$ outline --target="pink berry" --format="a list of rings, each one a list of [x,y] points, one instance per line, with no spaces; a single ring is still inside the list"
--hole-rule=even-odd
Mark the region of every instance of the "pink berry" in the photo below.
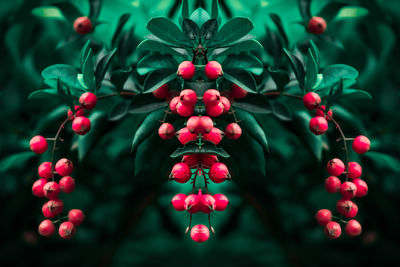
[[[353,237],[357,236],[361,234],[362,230],[361,224],[356,220],[352,219],[353,220],[348,221],[345,227],[345,231],[348,236]]]
[[[87,118],[83,116],[81,116],[75,118],[72,123],[72,130],[79,135],[84,135],[88,133],[90,131],[91,127],[91,121]]]
[[[327,120],[323,117],[321,117],[317,116],[317,117],[312,118],[309,123],[309,127],[312,133],[313,133],[316,135],[320,135],[326,132],[328,128],[328,124]]]
[[[229,139],[236,140],[241,136],[242,132],[242,130],[240,126],[236,123],[231,123],[227,125],[225,129],[225,136]]]
[[[212,197],[214,197],[216,203],[215,208],[216,211],[224,211],[229,203],[229,201],[227,197],[225,195],[221,194],[216,194]]]
[[[360,154],[366,153],[370,148],[370,140],[365,136],[361,135],[357,137],[356,137],[353,142],[352,145],[353,150],[357,153]]]
[[[333,158],[335,159],[330,160],[327,165],[327,169],[328,173],[334,176],[338,176],[342,174],[345,169],[345,167],[344,162],[337,158]]]
[[[362,168],[358,163],[354,162],[349,162],[347,168],[348,173],[348,177],[351,179],[355,179],[361,177],[362,173]]]
[[[207,115],[211,116],[212,117],[217,117],[223,114],[224,110],[224,107],[222,103],[220,101],[220,103],[214,106],[206,106],[206,111]]]
[[[72,223],[68,221],[67,222],[63,222],[59,227],[59,234],[61,238],[66,239],[70,239],[75,235],[76,229],[73,223]]]
[[[247,96],[248,92],[237,85],[235,84],[233,84],[231,88],[230,97],[237,99],[241,99]]]
[[[193,115],[194,111],[194,106],[185,106],[181,103],[178,103],[177,106],[177,114],[178,114],[183,117],[189,117]]]
[[[355,203],[350,200],[342,199],[341,199],[337,201],[336,206],[337,209],[340,214],[347,218],[352,218],[356,216],[358,212],[358,207]]]
[[[168,84],[165,84],[163,85],[154,91],[152,92],[153,96],[159,99],[165,99],[169,96],[170,92],[169,89]]]
[[[183,78],[184,79],[192,79],[195,74],[195,68],[194,64],[190,61],[182,61],[178,67],[177,74],[177,75]]]
[[[220,102],[221,104],[221,96],[219,91],[215,89],[209,89],[203,93],[203,101],[207,108],[208,107],[212,107],[218,105]]]
[[[161,139],[168,140],[168,139],[172,139],[175,135],[175,129],[173,125],[169,123],[163,123],[159,128],[158,133]]]
[[[64,207],[64,204],[62,200],[56,199],[54,200],[50,200],[43,205],[42,207],[42,211],[43,215],[47,218],[53,218],[55,217],[61,213]]]
[[[177,194],[172,198],[171,202],[173,206],[176,211],[184,211],[185,209],[185,199],[188,197],[184,194]]]
[[[55,227],[52,221],[47,219],[45,220],[43,220],[39,225],[38,230],[39,234],[43,236],[48,237],[54,234],[55,231]]]
[[[73,163],[69,160],[65,158],[63,158],[58,161],[57,162],[55,168],[56,172],[61,176],[67,176],[71,174],[73,170]]]
[[[356,196],[357,189],[356,185],[352,182],[347,182],[349,181],[342,183],[340,190],[342,197],[347,200],[352,198]]]
[[[46,139],[42,136],[39,135],[35,136],[30,140],[30,148],[33,152],[37,154],[41,154],[45,152],[48,148],[48,144]]]
[[[188,107],[192,107],[196,104],[197,100],[197,96],[196,92],[191,89],[185,89],[180,92],[179,99],[181,104]]]
[[[178,96],[174,96],[176,97],[173,97],[169,103],[169,107],[172,112],[176,114],[177,114],[177,104],[179,103],[180,97]]]
[[[216,145],[218,145],[222,139],[223,135],[223,132],[219,129],[215,127],[213,127],[209,133],[205,133],[203,136],[204,140],[210,141]]]
[[[211,118],[207,116],[191,116],[187,122],[187,127],[191,133],[195,133],[197,134],[201,133],[202,134],[210,132],[213,127],[213,122]]]
[[[318,35],[323,33],[326,31],[327,25],[325,20],[321,17],[313,16],[309,21],[307,28],[308,32]]]
[[[325,181],[325,187],[328,193],[336,193],[340,191],[341,183],[340,179],[335,176],[329,176]]]
[[[88,110],[92,110],[96,105],[97,103],[97,99],[96,95],[90,92],[86,92],[81,95],[79,99],[79,102],[83,108],[84,109]]]
[[[184,209],[188,211],[190,213],[195,213],[199,212],[198,206],[199,198],[198,200],[198,195],[193,194],[189,194],[191,195],[187,196],[184,202]]]
[[[208,240],[210,235],[209,230],[205,225],[195,225],[191,230],[191,237],[193,241],[200,243],[204,242]]]
[[[321,99],[319,95],[318,94],[313,92],[308,92],[310,93],[305,94],[303,98],[303,102],[306,108],[310,110],[316,109],[320,104],[321,103]]]
[[[76,117],[83,116],[84,116],[84,110],[81,106],[77,105],[74,106],[74,111],[73,113],[70,108],[69,111],[68,109],[67,115],[69,119],[70,120],[74,120],[75,116],[74,117],[74,112],[75,112]]]
[[[201,158],[202,165],[208,168],[212,166],[214,163],[218,162],[218,160],[217,156],[208,154],[201,154],[200,160]]]
[[[84,16],[80,17],[78,17],[74,22],[73,27],[76,33],[83,35],[92,32],[93,28],[92,22],[91,21],[88,17]]]
[[[216,79],[223,75],[223,73],[222,66],[216,61],[210,61],[206,64],[205,68],[205,72],[206,76],[210,79]]]
[[[215,208],[216,202],[214,198],[210,195],[209,194],[205,194],[203,195],[201,190],[200,188],[197,195],[192,194],[188,196],[185,200],[184,207],[189,213],[195,213],[199,212],[208,213],[212,212]]]
[[[182,163],[183,162],[189,165],[189,167],[196,167],[198,164],[200,160],[199,154],[191,154],[189,155],[184,155],[182,159]]]
[[[53,181],[50,181],[45,184],[43,188],[44,196],[52,200],[58,199],[57,198],[60,192],[60,188],[59,184]]]
[[[61,178],[59,182],[60,188],[60,190],[64,193],[72,193],[75,187],[75,179],[70,176],[66,176],[62,178]]]
[[[357,178],[358,179],[354,179],[353,182],[355,185],[357,189],[356,193],[356,197],[362,197],[368,194],[368,186],[366,182],[362,180]]]
[[[84,220],[85,216],[81,209],[73,209],[69,211],[68,216],[68,221],[72,223],[75,226],[79,226]]]
[[[330,239],[336,239],[340,237],[341,233],[341,228],[339,224],[339,223],[332,221],[326,224],[324,231],[325,235]]]
[[[319,225],[324,226],[330,222],[332,221],[332,214],[330,210],[326,209],[321,209],[316,213],[315,217]]]
[[[177,133],[178,140],[180,141],[182,145],[184,145],[189,142],[197,139],[197,134],[191,133],[187,127],[183,127],[185,128],[180,129]]]
[[[219,163],[214,163],[211,167],[209,171],[209,177],[212,181],[216,183],[220,183],[226,180],[231,178],[229,171],[226,165],[223,163],[217,162]]]
[[[327,115],[326,116],[324,112],[326,108],[326,106],[325,105],[321,105],[320,107],[316,109],[316,116],[324,117],[326,120],[330,121],[332,116],[333,116],[333,113],[331,109],[329,109],[328,113],[327,111]]]
[[[44,197],[44,193],[43,189],[46,183],[47,183],[47,179],[45,179],[41,178],[34,182],[32,186],[32,194],[37,197]]]
[[[208,194],[201,195],[201,190],[199,190],[200,205],[199,208],[200,211],[207,214],[210,213],[215,210],[216,205],[216,201],[212,195]]]
[[[43,162],[43,163],[39,165],[38,170],[38,174],[41,178],[48,179],[52,178],[52,163],[50,162]]]
[[[231,108],[231,103],[227,97],[223,96],[221,96],[221,102],[223,106],[223,114],[226,114]]]
[[[180,183],[185,183],[190,180],[191,176],[191,171],[189,166],[185,163],[181,163],[183,162],[179,163],[176,163],[173,167],[170,175],[170,179],[174,179],[176,181]]]

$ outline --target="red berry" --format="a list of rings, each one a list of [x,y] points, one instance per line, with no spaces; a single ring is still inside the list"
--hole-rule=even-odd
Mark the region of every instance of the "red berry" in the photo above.
[[[187,127],[185,127],[181,129],[177,132],[178,140],[182,143],[180,144],[184,145],[190,141],[193,141],[197,139],[197,134],[191,133]]]
[[[46,139],[42,136],[39,135],[35,136],[30,140],[30,148],[33,152],[37,154],[41,154],[45,152],[48,148],[48,144]]]
[[[188,107],[192,107],[196,104],[197,100],[197,96],[196,92],[191,89],[185,89],[181,91],[179,97],[180,97],[179,99],[181,104]]]
[[[69,211],[68,216],[68,221],[72,223],[75,226],[79,226],[84,220],[85,216],[81,209],[73,209]]]
[[[179,163],[176,163],[173,167],[170,175],[170,179],[174,179],[176,181],[180,183],[185,183],[190,180],[191,176],[191,171],[189,166],[185,163],[181,163],[183,162]]]
[[[189,167],[196,167],[198,164],[200,160],[199,154],[191,154],[189,155],[184,155],[182,159],[182,163],[183,162],[189,165]]]
[[[205,133],[203,136],[204,140],[210,141],[216,145],[218,145],[222,139],[223,135],[223,132],[219,129],[215,127],[213,127],[209,133]]]
[[[338,176],[342,174],[345,169],[345,167],[344,162],[337,158],[333,158],[335,159],[330,160],[327,165],[327,169],[328,173],[334,176]]]
[[[210,132],[213,127],[213,122],[211,118],[207,116],[193,116],[189,118],[187,122],[187,127],[191,133],[195,133],[197,134],[201,133],[202,134]]]
[[[198,195],[192,194],[191,194],[185,198],[184,205],[184,209],[188,211],[190,213],[195,213],[199,212],[198,206],[199,198],[198,200]]]
[[[356,216],[358,212],[358,206],[353,202],[350,200],[342,199],[338,201],[337,200],[336,207],[337,209],[340,214],[347,218],[352,218]]]
[[[317,117],[312,118],[309,123],[309,127],[312,133],[313,133],[316,135],[320,135],[326,132],[328,128],[328,123],[326,119],[322,117],[317,116]]]
[[[79,116],[74,119],[72,123],[72,130],[79,135],[83,135],[87,134],[90,130],[91,128],[91,122],[88,118],[83,116]]]
[[[328,223],[332,221],[332,214],[330,210],[326,209],[321,209],[316,213],[315,217],[319,225],[324,226],[328,224]]]
[[[44,196],[45,196],[50,199],[54,200],[57,199],[58,196],[60,192],[60,188],[59,184],[53,181],[50,181],[45,184],[43,188]]]
[[[176,114],[177,114],[177,104],[179,103],[180,97],[178,96],[174,96],[176,97],[173,97],[169,103],[169,107],[172,112]]]
[[[360,224],[357,220],[351,219],[353,220],[348,221],[345,227],[345,231],[348,236],[353,237],[360,235],[362,231],[362,228]]]
[[[354,162],[350,162],[349,161],[347,170],[348,172],[348,177],[351,179],[355,179],[361,177],[362,173],[362,168],[358,163]]]
[[[219,163],[214,163],[211,167],[209,171],[209,177],[212,181],[216,183],[220,183],[226,180],[231,178],[229,171],[226,165],[223,163],[217,162]]]
[[[96,105],[97,101],[97,99],[96,95],[90,92],[86,92],[81,95],[79,99],[79,102],[83,108],[84,109],[88,110],[92,110]]]
[[[212,197],[214,197],[216,205],[215,206],[215,210],[218,211],[224,211],[229,203],[229,201],[227,197],[225,195],[221,194],[216,194]]]
[[[46,183],[47,183],[47,179],[42,179],[44,178],[40,179],[39,179],[33,183],[32,188],[32,194],[38,197],[44,197],[44,193],[43,189]]]
[[[47,219],[41,222],[38,228],[38,230],[39,234],[43,236],[48,237],[54,234],[55,230],[55,227],[52,221]]]
[[[200,243],[204,242],[208,240],[210,235],[209,230],[205,225],[195,225],[191,230],[191,237],[193,241]]]
[[[152,92],[153,96],[159,99],[163,99],[167,98],[170,94],[170,93],[169,89],[168,84],[165,84],[163,85],[154,91]]]
[[[226,114],[231,108],[231,103],[228,98],[224,97],[226,96],[221,96],[221,102],[223,106],[223,114]]]
[[[55,200],[50,200],[43,205],[42,207],[42,211],[43,215],[47,218],[51,218],[55,217],[61,213],[64,207],[64,204],[62,200],[57,199]]]
[[[169,123],[163,123],[159,128],[158,133],[161,139],[167,140],[173,138],[175,135],[175,129],[173,125]]]
[[[75,179],[70,176],[66,176],[62,178],[61,178],[59,182],[60,188],[61,191],[65,193],[72,193],[75,187]]]
[[[329,109],[328,113],[327,111],[327,115],[326,116],[324,112],[326,108],[326,106],[325,105],[321,105],[320,107],[316,109],[316,116],[324,117],[326,120],[330,121],[332,116],[333,116],[333,113],[331,109]]]
[[[321,103],[321,99],[319,95],[318,94],[313,92],[308,92],[310,93],[305,94],[303,98],[303,102],[306,108],[310,110],[316,109],[320,104]]]
[[[218,105],[220,102],[221,104],[221,96],[219,91],[215,89],[209,89],[203,93],[203,101],[207,108],[208,107],[212,107]]]
[[[347,182],[349,181],[342,183],[340,190],[342,197],[347,200],[352,198],[356,196],[357,189],[356,185],[352,182]]]
[[[215,208],[216,206],[216,202],[214,198],[214,197],[209,194],[205,194],[203,195],[200,188],[198,195],[198,208],[200,212],[207,213],[207,214],[212,212]]]
[[[190,61],[182,61],[178,67],[177,74],[177,75],[183,78],[184,79],[192,79],[195,74],[195,68],[194,64]]]
[[[180,116],[185,117],[189,117],[193,115],[194,111],[194,106],[184,106],[180,101],[177,105],[177,112]]]
[[[76,105],[74,107],[74,112],[71,111],[71,109],[68,110],[67,115],[69,119],[69,120],[73,120],[75,118],[74,113],[75,112],[76,117],[80,116],[84,116],[84,109],[80,107],[82,106]]]
[[[218,162],[218,160],[217,156],[208,154],[201,154],[200,160],[201,158],[202,165],[208,168],[212,166],[214,163]]]
[[[93,31],[93,26],[91,21],[88,17],[84,16],[81,17],[78,17],[74,22],[73,27],[76,33],[81,34],[87,34]]]
[[[186,210],[185,207],[185,199],[188,197],[184,194],[177,194],[172,198],[171,203],[176,211],[182,211]]]
[[[59,234],[61,238],[66,239],[71,239],[75,234],[76,230],[74,224],[68,221],[67,222],[63,222],[59,227]]]
[[[309,21],[307,28],[308,32],[318,35],[323,33],[326,31],[327,25],[325,20],[321,17],[313,16]]]
[[[69,160],[65,158],[63,158],[58,161],[57,162],[55,168],[56,172],[61,176],[67,176],[71,174],[73,170],[73,163]]]
[[[356,193],[356,197],[362,197],[368,194],[368,186],[366,182],[360,179],[354,179],[353,182],[355,185],[357,189]]]
[[[235,140],[239,138],[241,135],[242,134],[242,130],[240,126],[236,123],[231,123],[226,126],[225,131],[224,133],[227,138]]]
[[[223,73],[222,66],[216,61],[210,61],[206,64],[205,68],[205,72],[206,76],[210,79],[216,79],[223,75]]]
[[[327,223],[324,230],[325,235],[330,239],[336,239],[340,237],[341,233],[341,228],[339,224],[339,223],[332,221],[328,223]]]
[[[241,99],[247,96],[248,92],[237,85],[236,84],[232,84],[230,95],[230,97],[237,99]]]
[[[357,153],[360,154],[362,154],[366,152],[370,149],[370,140],[365,136],[361,135],[357,137],[356,137],[353,142],[352,145],[353,150]]]
[[[340,179],[335,176],[329,176],[325,181],[325,187],[328,193],[335,193],[339,192],[341,186],[341,182]]]
[[[206,112],[209,116],[213,117],[217,117],[223,114],[224,110],[224,106],[221,102],[217,105],[213,106],[206,106]]]
[[[50,162],[43,162],[43,163],[39,165],[38,170],[38,174],[41,178],[48,179],[52,178],[52,163]]]

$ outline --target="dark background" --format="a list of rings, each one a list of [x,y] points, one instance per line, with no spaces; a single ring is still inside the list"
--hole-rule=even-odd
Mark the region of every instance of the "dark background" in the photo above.
[[[367,91],[373,96],[373,100],[348,101],[337,107],[343,127],[350,137],[362,133],[372,139],[372,151],[361,157],[352,155],[363,167],[363,177],[370,187],[368,196],[357,201],[359,208],[359,220],[363,227],[363,235],[352,239],[344,235],[338,240],[328,240],[314,220],[314,213],[321,208],[334,208],[337,197],[324,192],[323,182],[326,177],[325,162],[337,152],[335,145],[336,134],[330,134],[321,162],[314,156],[303,140],[308,133],[293,121],[283,122],[271,116],[263,117],[263,125],[271,150],[267,157],[267,177],[240,177],[234,182],[213,186],[214,190],[224,193],[230,198],[231,204],[225,212],[216,214],[214,220],[217,233],[204,244],[194,243],[184,232],[188,218],[183,214],[174,211],[169,202],[173,195],[184,190],[182,186],[167,182],[166,177],[133,177],[132,172],[132,156],[129,152],[132,137],[141,117],[129,116],[117,122],[104,121],[103,126],[95,126],[99,132],[96,143],[80,162],[72,135],[67,133],[60,153],[67,153],[76,164],[74,174],[77,183],[76,192],[63,198],[67,209],[79,208],[85,211],[87,218],[72,240],[66,241],[58,237],[44,238],[37,234],[37,227],[42,219],[41,209],[42,201],[32,196],[31,186],[36,177],[38,164],[49,156],[34,156],[28,149],[29,139],[38,133],[53,136],[66,109],[56,102],[28,101],[27,97],[33,90],[44,87],[40,73],[46,66],[58,63],[77,64],[80,50],[85,41],[81,40],[56,50],[57,43],[72,31],[72,26],[55,20],[40,19],[31,15],[33,7],[51,4],[51,1],[14,0],[0,3],[0,160],[0,203],[1,207],[0,234],[0,266],[123,266],[162,265],[217,266],[395,266],[400,263],[399,222],[400,165],[398,159],[400,148],[399,122],[400,84],[399,72],[400,2],[393,0],[346,1],[367,8],[370,15],[359,19],[344,21],[327,27],[346,47],[341,49],[325,43],[318,43],[323,65],[342,63],[355,67],[360,73],[357,86]],[[292,46],[311,37],[303,28],[293,22],[300,20],[297,1],[291,0],[227,0],[221,1],[224,19],[230,16],[249,16],[256,26],[252,33],[260,40],[265,36],[265,24],[274,27],[267,14],[273,12],[281,16]],[[105,0],[99,19],[108,23],[99,26],[91,36],[96,42],[109,44],[119,16],[127,11],[133,14],[128,24],[135,25],[134,33],[137,40],[142,40],[148,33],[145,27],[147,20],[153,16],[168,15],[177,18],[176,2],[172,0]],[[89,9],[86,1],[74,0],[84,13]],[[318,11],[320,7],[330,1],[313,1],[312,10]],[[203,5],[198,1],[188,1],[192,4]],[[209,9],[209,1],[205,1],[204,7]],[[204,223],[199,215],[196,221]]]

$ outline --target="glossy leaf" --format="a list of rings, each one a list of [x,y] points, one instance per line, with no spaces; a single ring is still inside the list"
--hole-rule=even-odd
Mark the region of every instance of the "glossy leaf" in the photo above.
[[[199,39],[200,35],[200,29],[198,25],[193,21],[185,18],[182,22],[182,29],[183,33],[188,39],[193,41]]]
[[[284,50],[285,53],[289,59],[290,64],[299,83],[300,88],[304,91],[305,87],[304,88],[305,82],[305,73],[303,64],[299,58],[289,51],[285,49]]]
[[[154,40],[143,40],[138,46],[136,50],[139,54],[143,51],[152,51],[169,54],[181,57],[184,56],[188,56],[188,54],[185,50],[181,51],[173,49],[165,44]]]
[[[253,56],[249,55],[231,55],[224,60],[222,64],[223,67],[229,69],[242,69],[252,73],[256,75],[261,75],[263,71],[263,64],[260,60]]]
[[[256,93],[256,84],[254,79],[250,73],[246,71],[242,70],[232,69],[226,69],[228,70],[224,70],[224,75],[223,77],[227,80],[239,86],[243,89],[247,91],[252,93]]]
[[[143,58],[138,62],[137,67],[137,71],[139,75],[143,75],[147,74],[152,71],[159,69],[167,69],[176,70],[178,66],[178,62],[170,55],[150,55]]]
[[[97,90],[99,89],[103,79],[109,66],[111,62],[111,60],[115,54],[116,50],[116,48],[114,48],[102,58],[101,58],[96,67],[95,73],[96,89]]]
[[[305,80],[305,91],[308,92],[312,89],[317,81],[318,69],[318,67],[313,55],[311,49],[308,49],[307,56],[307,63],[306,67],[307,67],[306,71]]]
[[[278,118],[278,119],[286,121],[290,121],[292,119],[292,115],[289,109],[286,104],[278,100],[277,100],[270,101],[270,102],[272,114]]]
[[[217,37],[215,41],[216,44],[228,44],[238,40],[247,34],[254,28],[253,24],[250,19],[243,17],[235,17],[226,22],[217,33]]]
[[[149,113],[162,108],[166,108],[168,105],[167,101],[163,100],[158,100],[151,94],[142,94],[135,96],[130,103],[128,110],[129,114],[144,114]]]
[[[132,69],[130,65],[129,68],[125,69],[121,69],[113,71],[111,75],[111,79],[110,80],[112,84],[116,87],[117,91],[122,91],[123,87],[132,71]]]
[[[94,62],[92,49],[89,49],[89,51],[83,65],[82,71],[83,73],[83,80],[86,86],[89,90],[90,91],[95,91],[95,85],[94,66]]]
[[[285,31],[283,27],[282,21],[278,15],[273,13],[269,14],[270,17],[276,26],[283,41],[285,47],[288,47],[289,43],[289,41]]]
[[[12,169],[19,168],[24,165],[30,160],[35,157],[35,153],[34,153],[30,151],[25,151],[19,153],[13,154],[3,158],[0,162],[0,173],[3,173],[8,171]]]
[[[89,0],[90,7],[90,11],[89,16],[91,18],[97,19],[99,16],[101,11],[102,5],[102,1],[104,0]]]
[[[117,41],[120,36],[121,32],[122,32],[123,28],[128,21],[130,19],[131,15],[130,13],[126,13],[122,15],[121,15],[118,22],[117,26],[112,38],[111,45],[112,47],[116,47],[117,45]]]
[[[218,48],[213,51],[212,56],[219,56],[221,57],[242,52],[253,51],[262,51],[263,47],[258,41],[254,40],[244,40],[246,41],[239,42],[225,48]]]
[[[229,154],[222,148],[217,146],[213,143],[209,141],[203,140],[201,142],[202,144],[200,148],[198,144],[199,141],[193,141],[189,142],[182,147],[179,148],[174,151],[171,155],[172,158],[182,157],[183,155],[196,154],[208,154],[215,155],[220,157],[227,158],[229,157]]]
[[[278,69],[275,68],[270,65],[268,68],[269,74],[270,72],[271,77],[276,85],[278,91],[282,91],[284,89],[285,85],[289,83],[290,80],[288,72],[284,70]]]
[[[176,70],[166,69],[159,69],[150,73],[147,77],[144,83],[144,93],[150,93],[157,89],[164,84],[169,82],[176,78]]]
[[[311,0],[298,0],[298,2],[300,13],[304,21],[305,20],[309,20],[311,17]]]
[[[131,100],[123,99],[120,101],[115,103],[111,109],[108,115],[108,119],[111,121],[115,121],[119,120],[128,114],[129,107],[131,103]]]
[[[202,26],[200,30],[200,35],[203,40],[211,40],[216,34],[218,30],[218,23],[217,19],[213,18],[205,22]]]
[[[149,20],[146,27],[151,32],[160,39],[172,44],[182,44],[183,42],[183,37],[182,32],[175,23],[170,20],[170,19],[163,17],[154,17]]]

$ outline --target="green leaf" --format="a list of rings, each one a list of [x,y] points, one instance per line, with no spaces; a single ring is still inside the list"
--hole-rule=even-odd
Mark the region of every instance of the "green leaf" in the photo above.
[[[150,73],[147,77],[144,83],[144,93],[150,93],[157,89],[164,84],[169,82],[176,78],[176,70],[166,69],[159,69]]]
[[[76,6],[69,2],[57,2],[59,3],[54,3],[52,4],[60,9],[64,16],[69,22],[74,23],[74,22],[78,17],[82,17],[83,15],[80,11]]]
[[[82,49],[80,55],[81,68],[83,69],[83,66],[88,54],[91,49],[90,44],[91,46],[91,40],[89,39],[85,44]]]
[[[132,71],[132,67],[130,65],[129,68],[125,69],[119,69],[112,72],[110,81],[115,87],[118,92],[122,91],[123,89],[123,87]]]
[[[65,20],[65,18],[60,9],[56,7],[52,6],[45,6],[41,7],[38,7],[31,10],[32,14],[38,17],[49,18],[64,20]]]
[[[67,87],[66,91],[68,92],[66,93],[64,88],[63,87],[61,82],[59,78],[57,81],[57,91],[60,96],[63,97],[67,104],[71,110],[74,110],[73,100],[70,92],[68,86]]]
[[[159,109],[164,108],[168,106],[168,103],[164,100],[156,100],[152,94],[141,94],[136,96],[132,99],[128,111],[131,114],[143,114],[152,112]]]
[[[200,29],[197,24],[193,21],[189,19],[185,18],[182,22],[182,30],[184,35],[190,40],[195,41],[193,40],[198,40],[200,36]]]
[[[382,169],[391,170],[397,173],[400,173],[400,161],[396,158],[390,155],[379,152],[371,151],[367,152],[369,153],[364,154],[364,156],[370,159],[374,164],[377,168]]]
[[[287,71],[275,68],[274,67],[270,65],[268,68],[269,74],[270,72],[271,77],[276,85],[278,91],[282,91],[286,85],[287,84],[289,83],[290,79],[289,75]],[[259,93],[264,93],[263,91]]]
[[[277,14],[272,13],[268,15],[270,16],[270,17],[275,24],[284,43],[284,46],[287,47],[288,47],[289,43],[289,41],[285,31],[283,27],[283,26],[282,22],[280,18]]]
[[[29,160],[31,160],[35,155],[36,154],[30,151],[24,151],[26,152],[22,152],[11,155],[8,156],[3,158],[0,162],[0,173],[3,173],[8,171],[12,169],[20,169],[22,165],[23,166],[27,164]]]
[[[339,82],[338,87],[335,92],[334,86],[333,85],[330,91],[327,103],[325,109],[328,110],[329,110],[331,106],[333,106],[334,103],[338,97],[342,94],[343,90],[343,79],[340,79]]]
[[[247,40],[240,42],[236,43],[229,47],[225,48],[220,48],[216,49],[213,51],[212,56],[218,56],[223,57],[228,55],[242,52],[253,51],[262,51],[263,47],[258,41],[254,40]]]
[[[331,2],[326,5],[318,12],[317,16],[324,18],[325,21],[329,23],[331,21],[335,18],[338,13],[340,9],[347,5],[346,3],[340,2]]]
[[[57,65],[52,65],[46,68],[42,71],[42,76],[45,81],[50,81],[52,87],[53,85],[55,89],[56,87],[56,83],[57,79],[58,79],[62,80],[60,81],[65,84],[71,88],[82,88],[77,78],[78,73],[76,69],[71,66],[62,64],[55,64]]]
[[[211,14],[211,18],[216,18],[218,17],[218,13],[219,7],[218,0],[212,0]]]
[[[350,99],[372,99],[372,97],[367,91],[356,89],[344,89],[342,94],[343,98]]]
[[[239,109],[238,109],[236,110],[235,110],[237,118],[240,122],[239,125],[242,127],[243,131],[250,135],[253,138],[262,146],[266,153],[269,149],[266,135],[258,121],[249,113],[243,110]]]
[[[97,19],[99,16],[101,11],[102,3],[103,0],[89,0],[90,8],[89,18],[93,19]]]
[[[183,18],[189,18],[189,9],[187,0],[183,0],[182,3],[181,11],[182,11],[181,13]]]
[[[112,38],[111,45],[111,47],[117,47],[117,41],[124,26],[127,22],[131,16],[131,14],[130,13],[126,13],[122,15],[121,15],[118,22],[116,29]]]
[[[309,93],[314,86],[317,81],[318,69],[318,67],[313,55],[311,49],[308,49],[307,58],[307,68],[305,78],[305,91]]]
[[[309,43],[309,48],[312,54],[314,60],[315,60],[317,67],[317,69],[319,69],[320,63],[320,52],[318,48],[315,44],[313,40],[310,40]]]
[[[213,18],[205,22],[202,26],[200,30],[200,35],[203,40],[210,40],[214,37],[218,30],[218,23],[217,19]]]
[[[298,2],[300,13],[303,19],[303,21],[308,21],[311,17],[311,0],[298,0]]]
[[[322,71],[323,77],[323,79],[321,83],[318,87],[318,89],[321,89],[329,87],[329,88],[333,85],[337,83],[342,78],[344,82],[344,87],[346,87],[346,80],[353,80],[357,79],[358,75],[358,71],[354,68],[348,65],[340,64],[335,64],[337,65],[332,65],[327,67]]]
[[[218,30],[216,41],[211,43],[214,44],[228,44],[238,40],[247,34],[254,28],[253,24],[249,18],[243,17],[236,17],[231,19],[224,24],[219,31]]]
[[[177,149],[171,154],[171,157],[174,158],[180,157],[184,155],[193,154],[209,154],[219,156],[224,158],[228,158],[229,154],[223,149],[220,147],[218,147],[213,143],[209,141],[203,140],[201,141],[202,145],[200,148],[198,144],[200,142],[198,141],[191,141],[184,145],[184,146]]]
[[[107,54],[102,58],[101,58],[96,67],[95,73],[96,89],[97,90],[100,88],[102,81],[111,62],[112,57],[115,55],[116,49],[117,48],[114,48]]]
[[[338,20],[350,18],[355,18],[365,16],[369,13],[368,9],[362,7],[352,6],[346,6],[348,7],[343,7],[338,13],[335,19]]]
[[[263,71],[263,64],[260,60],[253,56],[249,55],[232,55],[228,57],[223,61],[222,66],[227,69],[242,69],[252,73],[256,75],[261,75]]]
[[[279,119],[281,120],[288,121],[292,120],[292,115],[289,109],[286,104],[278,100],[272,100],[274,101],[270,101],[270,102],[272,113],[275,116]]]
[[[305,81],[305,73],[303,64],[299,58],[292,53],[286,49],[284,47],[284,51],[287,56],[289,59],[290,64],[299,83],[300,88],[304,91],[305,89],[304,85]]]
[[[83,81],[86,86],[91,92],[95,91],[95,83],[94,66],[94,62],[92,49],[89,49],[89,51],[83,65],[82,71],[83,73]]]
[[[251,93],[256,93],[256,83],[254,79],[250,73],[246,71],[242,70],[230,69],[226,69],[228,70],[224,70],[224,74],[223,77],[227,80],[237,85],[243,89]]]
[[[28,97],[28,99],[41,99],[54,98],[54,96],[58,96],[58,92],[57,89],[40,89],[42,90],[37,90],[32,92]]]
[[[143,51],[153,51],[162,53],[171,54],[180,57],[185,56],[189,56],[189,55],[186,50],[177,50],[173,49],[165,44],[154,40],[144,40],[138,45],[137,50],[136,48],[137,53],[141,53]]]
[[[211,19],[211,18],[207,11],[206,11],[202,8],[198,8],[191,14],[190,19],[192,20],[200,27],[207,21]]]
[[[139,75],[144,75],[152,71],[159,69],[167,69],[176,70],[178,66],[178,62],[170,55],[168,54],[166,55],[150,55],[143,58],[138,62],[137,67],[137,71]]]
[[[183,36],[181,31],[176,24],[169,19],[164,17],[154,17],[149,20],[147,25],[147,29],[160,39],[172,44],[180,44],[184,43],[184,41]]]
[[[122,99],[121,101],[114,104],[110,111],[108,115],[108,119],[111,121],[115,121],[119,120],[128,114],[129,106],[131,104],[131,100]]]
[[[264,96],[256,95],[255,94],[255,98],[251,99],[251,95],[249,95],[243,100],[236,100],[232,103],[232,107],[239,108],[253,114],[260,114],[267,115],[272,113],[272,109],[270,103]]]

